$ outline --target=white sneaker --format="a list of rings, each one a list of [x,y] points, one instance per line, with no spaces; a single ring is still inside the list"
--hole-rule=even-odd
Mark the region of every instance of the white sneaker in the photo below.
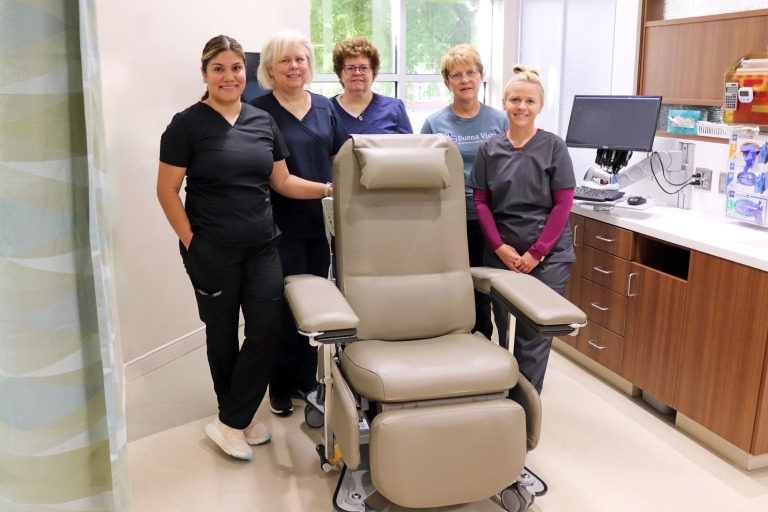
[[[245,439],[248,445],[258,445],[271,441],[272,435],[264,424],[254,417],[250,425],[243,430]]]
[[[246,460],[251,460],[253,455],[252,450],[245,439],[244,431],[232,428],[222,423],[217,416],[214,421],[205,426],[205,433],[226,453],[236,458]]]

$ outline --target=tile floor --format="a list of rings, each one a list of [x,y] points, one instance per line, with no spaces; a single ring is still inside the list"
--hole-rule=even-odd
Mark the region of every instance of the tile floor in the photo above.
[[[558,353],[553,351],[542,398],[544,414],[540,447],[529,454],[527,465],[549,484],[549,492],[534,503],[530,512],[646,512],[653,511],[742,512],[768,512],[768,468],[747,472],[735,467],[674,427],[671,417],[660,414],[635,397],[625,395]],[[322,473],[314,447],[322,440],[322,432],[304,425],[301,404],[297,399],[293,416],[284,420],[271,414],[265,402],[257,414],[271,428],[274,438],[270,443],[255,448],[253,462],[240,462],[225,455],[205,435],[203,429],[217,409],[202,347],[161,368],[127,383],[128,452],[132,491],[133,512],[200,512],[204,511],[249,512],[331,512],[337,472]],[[494,498],[483,502],[439,509],[443,512],[499,512],[504,510]],[[375,504],[381,512],[398,512],[406,510],[380,501]]]

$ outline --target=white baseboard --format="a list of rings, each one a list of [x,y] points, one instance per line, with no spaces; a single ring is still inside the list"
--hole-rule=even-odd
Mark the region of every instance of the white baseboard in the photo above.
[[[205,328],[203,327],[189,333],[131,361],[124,364],[124,373],[126,381],[131,381],[167,364],[184,355],[204,345],[205,345]]]

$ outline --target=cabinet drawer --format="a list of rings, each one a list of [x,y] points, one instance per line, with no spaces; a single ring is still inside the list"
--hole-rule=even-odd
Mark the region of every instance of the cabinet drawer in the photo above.
[[[594,323],[589,323],[580,330],[576,337],[577,348],[579,351],[615,373],[620,374],[623,345],[623,338],[609,330],[602,327]]]
[[[628,260],[631,259],[633,244],[633,232],[608,224],[588,218],[585,223],[585,231],[584,244],[608,253]]]
[[[627,281],[629,273],[629,261],[590,247],[582,247],[581,273],[582,277],[622,295],[626,295],[627,285]]]
[[[624,335],[624,330],[627,302],[627,298],[622,295],[595,284],[586,279],[582,278],[580,289],[580,295],[579,306],[587,315],[589,321],[597,323],[620,335]]]

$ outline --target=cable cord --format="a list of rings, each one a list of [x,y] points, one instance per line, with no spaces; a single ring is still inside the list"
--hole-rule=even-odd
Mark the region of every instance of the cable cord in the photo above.
[[[655,151],[651,154],[650,163],[651,173],[659,187],[663,192],[669,195],[673,195],[678,193],[685,188],[692,185],[695,178],[690,178],[686,181],[682,183],[673,183],[669,181],[664,173],[668,170],[664,166],[659,151]],[[668,184],[679,188],[673,191],[666,190],[659,180],[656,174],[656,170],[654,169],[653,158],[655,154],[659,161],[659,165],[661,165],[661,170],[665,180]]]

